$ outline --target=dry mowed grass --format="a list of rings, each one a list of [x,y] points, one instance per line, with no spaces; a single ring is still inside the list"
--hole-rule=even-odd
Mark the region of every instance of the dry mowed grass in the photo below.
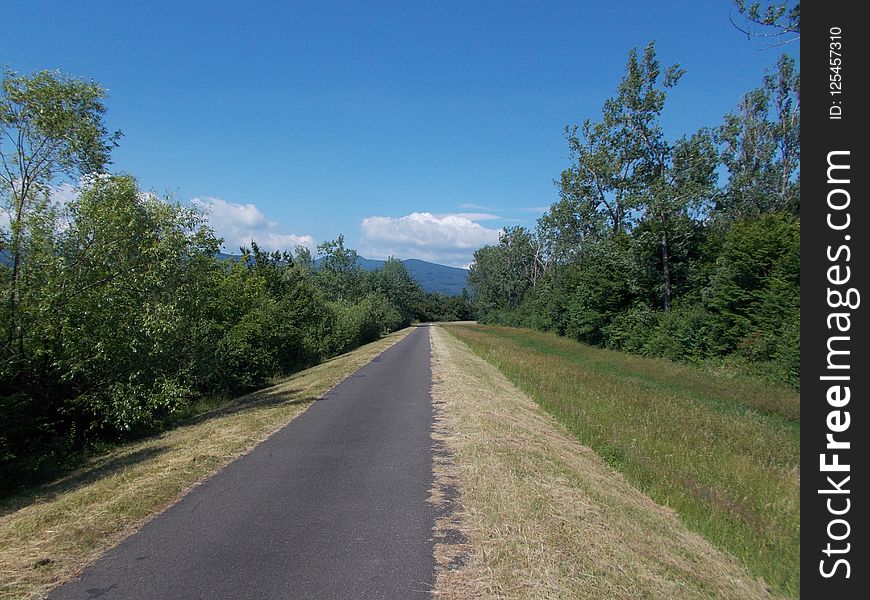
[[[760,597],[767,591],[751,577],[760,577],[778,593],[799,597],[799,398],[792,392],[704,373],[685,365],[598,350],[548,334],[517,329],[464,325],[444,327],[486,361],[470,355],[460,343],[436,331],[436,390],[457,432],[456,444],[474,547],[473,560],[484,567],[465,584],[494,597],[674,597]],[[505,378],[531,397],[536,403],[519,400]]]
[[[200,415],[181,426],[160,436],[127,446],[98,459],[84,469],[66,478],[4,503],[0,508],[0,598],[39,598],[57,584],[74,576],[103,552],[138,529],[143,523],[175,502],[189,489],[262,441],[282,427],[340,381],[406,335],[411,329],[406,329],[349,353],[292,376],[275,386],[238,399],[214,411]]]

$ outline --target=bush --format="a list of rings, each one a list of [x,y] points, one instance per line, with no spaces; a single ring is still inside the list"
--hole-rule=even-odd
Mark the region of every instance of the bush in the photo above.
[[[704,305],[713,316],[718,353],[725,354],[738,350],[745,355],[764,360],[772,358],[773,347],[764,341],[779,329],[784,313],[793,319],[799,310],[800,258],[799,220],[784,214],[769,214],[761,217],[736,223],[724,236],[721,251],[708,285],[703,291]]]
[[[580,341],[595,345],[604,345],[606,341],[605,332],[607,327],[616,316],[626,311],[634,302],[636,295],[630,275],[634,270],[631,257],[624,247],[625,240],[619,238],[599,243],[584,256],[583,262],[575,266],[566,273],[571,283],[571,292],[567,300],[567,319],[565,327],[565,334]]]
[[[328,304],[333,314],[333,325],[329,334],[329,346],[331,354],[340,354],[351,350],[361,345],[375,340],[385,333],[402,327],[404,320],[401,314],[386,298],[383,294],[376,292],[371,292],[355,303],[341,300]]]
[[[712,355],[710,344],[712,329],[710,315],[700,306],[692,304],[674,306],[670,311],[659,313],[656,325],[652,330],[641,350],[642,354],[660,356],[678,361],[696,362]]]
[[[605,333],[607,341],[605,345],[610,348],[640,354],[644,353],[647,344],[659,324],[660,313],[654,311],[647,305],[642,303],[633,305],[627,312],[618,314],[606,328]]]

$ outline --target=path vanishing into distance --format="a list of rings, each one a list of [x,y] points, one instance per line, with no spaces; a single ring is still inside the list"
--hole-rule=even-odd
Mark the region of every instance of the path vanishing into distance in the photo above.
[[[429,327],[421,326],[342,382],[277,433],[193,489],[177,503],[88,567],[78,579],[68,582],[49,594],[52,600],[89,599],[305,598],[363,598],[400,599],[427,598],[434,582],[432,529],[436,511],[427,501],[432,483],[432,419]]]

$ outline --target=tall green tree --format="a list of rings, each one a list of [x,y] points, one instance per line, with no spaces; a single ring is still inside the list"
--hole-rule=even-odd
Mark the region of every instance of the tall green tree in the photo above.
[[[487,245],[474,252],[473,262],[470,267],[468,277],[468,283],[473,292],[475,306],[482,317],[500,309],[506,308],[508,293],[505,285],[507,274],[507,261],[503,249],[496,245]]]
[[[629,230],[632,213],[637,210],[642,189],[648,178],[650,162],[667,150],[662,138],[659,120],[665,101],[668,89],[676,85],[683,73],[677,64],[662,71],[656,57],[654,44],[650,43],[640,56],[636,48],[630,51],[624,76],[619,85],[615,96],[605,101],[602,121],[595,123],[587,119],[580,128],[574,127],[567,130],[568,143],[574,165],[561,176],[561,193],[577,198],[581,213],[592,226],[592,222],[587,215],[602,210],[614,236]]]
[[[705,130],[671,144],[666,138],[661,127],[661,116],[664,109],[668,90],[676,85],[684,72],[677,64],[662,70],[656,55],[654,44],[650,43],[639,56],[635,49],[629,53],[626,70],[616,95],[605,103],[603,122],[607,125],[607,136],[632,163],[627,188],[632,200],[631,205],[648,232],[657,236],[660,243],[661,259],[662,305],[665,311],[670,310],[673,294],[672,278],[674,246],[682,232],[680,225],[686,222],[691,212],[712,195],[717,158],[711,135]]]
[[[390,303],[394,306],[401,316],[400,326],[408,326],[420,311],[420,306],[423,301],[423,290],[410,274],[405,264],[394,257],[390,257],[381,268],[377,269],[369,274],[371,290],[382,293]]]
[[[717,140],[721,145],[721,159],[728,171],[728,180],[717,209],[726,217],[733,220],[749,217],[755,217],[772,212],[788,212],[796,216],[799,212],[800,122],[800,75],[792,58],[783,54],[778,61],[775,72],[765,76],[761,87],[748,93],[742,98],[736,113],[727,114],[722,125],[716,131]]]
[[[485,246],[474,253],[474,260],[469,272],[468,282],[474,293],[476,303],[481,311],[485,313],[495,310],[513,310],[519,307],[527,291],[535,285],[542,274],[540,259],[541,255],[540,244],[533,234],[526,228],[518,226],[504,229],[500,236],[499,244],[495,246]]]
[[[634,171],[640,163],[640,158],[630,147],[622,145],[619,138],[620,132],[612,127],[613,123],[606,117],[613,116],[610,112],[601,123],[587,120],[579,127],[566,128],[566,136],[574,165],[562,173],[560,184],[560,193],[571,198],[577,205],[577,215],[581,217],[603,212],[612,234],[616,235],[626,230],[628,216],[632,208]]]
[[[210,293],[218,242],[198,212],[142,193],[133,178],[118,176],[95,179],[70,206],[71,222],[68,228],[57,233],[55,274],[43,287],[27,286],[27,319],[43,328],[29,332],[30,364],[37,368],[31,379],[67,388],[56,395],[69,398],[69,412],[87,415],[91,422],[123,430],[170,412],[194,394],[189,377],[190,361],[186,346],[196,322],[202,318],[203,293]],[[30,263],[23,269],[26,277],[45,266]],[[47,354],[44,365],[34,359],[42,352]]]
[[[784,380],[797,382],[799,365],[800,283],[800,224],[797,218],[782,213],[763,215],[754,219],[745,219],[737,223],[727,231],[713,272],[703,292],[704,305],[713,318],[717,346],[722,353],[736,351],[755,360],[777,360],[784,371],[781,375]]]
[[[562,172],[559,188],[560,199],[550,207],[544,215],[538,219],[535,234],[542,248],[545,271],[550,272],[579,258],[588,243],[593,243],[602,236],[605,225],[604,215],[597,209],[598,203],[583,190],[575,170],[569,169]]]
[[[318,282],[329,300],[357,300],[365,293],[363,272],[358,262],[358,256],[356,250],[345,247],[343,234],[334,240],[326,241],[317,246],[317,251],[322,257],[319,262],[317,273]]]
[[[731,18],[732,24],[750,39],[754,37],[766,38],[772,40],[775,46],[787,44],[798,41],[800,37],[800,2],[758,2],[748,3],[744,0],[734,0],[734,3],[744,22],[740,23]],[[753,25],[761,29],[752,30]]]
[[[716,179],[717,153],[709,131],[701,130],[690,137],[682,138],[673,144],[661,141],[649,155],[649,179],[643,191],[643,222],[649,227],[645,230],[658,239],[661,255],[662,306],[666,312],[670,310],[673,297],[673,267],[675,248],[687,241],[694,233],[692,219],[714,195]]]
[[[22,249],[26,233],[24,225],[31,208],[46,198],[50,190],[49,186],[63,176],[75,179],[83,175],[101,172],[109,162],[110,152],[121,136],[120,132],[109,133],[103,122],[105,90],[95,83],[73,78],[51,71],[40,71],[28,77],[6,69],[0,89],[0,193],[9,217],[9,250],[11,267],[4,289],[8,328],[5,341],[9,349],[21,359],[25,351],[23,327],[19,309],[21,264],[24,256]]]

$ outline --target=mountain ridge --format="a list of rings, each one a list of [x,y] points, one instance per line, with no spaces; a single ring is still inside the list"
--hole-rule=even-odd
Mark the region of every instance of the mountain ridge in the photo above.
[[[468,270],[417,259],[412,258],[401,260],[414,280],[418,283],[425,292],[436,292],[451,296],[461,295],[462,291],[467,287]],[[364,271],[372,271],[383,267],[386,261],[358,256],[357,263]],[[218,253],[218,258],[225,260],[239,260],[241,255]],[[323,258],[315,259],[315,264],[319,263]]]
[[[459,296],[467,286],[468,270],[417,259],[404,259],[400,261],[405,265],[413,279],[418,282],[424,291],[440,293],[451,296]],[[383,267],[386,261],[358,256],[357,263],[363,270],[372,271]],[[221,260],[241,260],[241,255],[218,252],[215,256]],[[0,254],[0,264],[11,266],[11,257],[6,249],[1,249]],[[315,260],[315,264],[319,263],[322,258]]]

